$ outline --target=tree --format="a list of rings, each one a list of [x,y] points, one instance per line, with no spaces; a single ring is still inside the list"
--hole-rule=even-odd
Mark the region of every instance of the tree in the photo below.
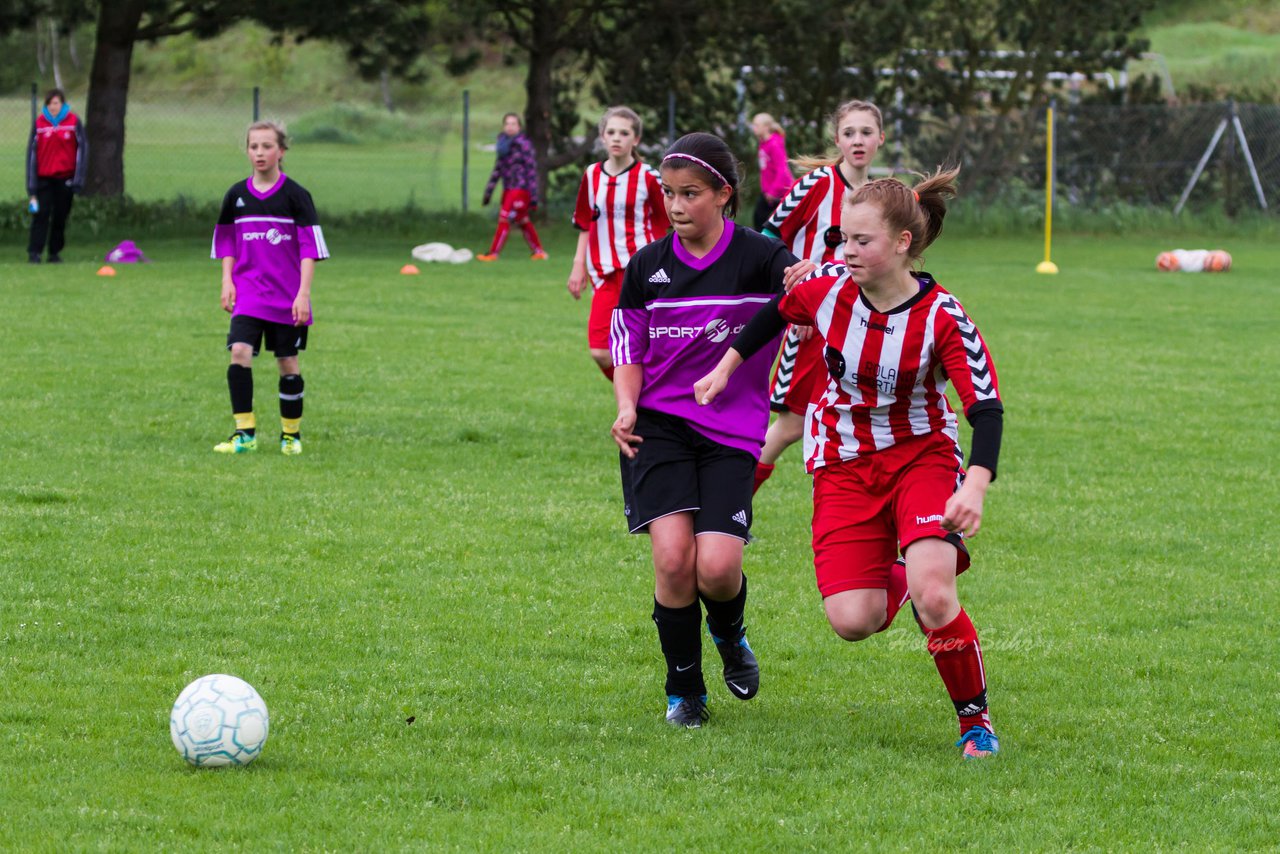
[[[363,58],[374,57],[381,67],[404,68],[420,55],[430,19],[425,6],[404,5],[393,0],[290,0],[269,4],[235,0],[98,0],[98,25],[86,116],[86,129],[89,139],[87,193],[111,196],[123,194],[125,186],[123,165],[125,122],[134,44],[188,32],[207,39],[241,19],[256,19],[279,33],[291,29],[302,36],[331,39],[347,45],[349,55],[359,64]]]
[[[455,46],[478,41],[502,41],[512,44],[523,56],[526,62],[524,127],[536,153],[541,187],[546,187],[548,171],[578,160],[594,143],[594,134],[588,133],[582,142],[573,139],[580,127],[579,104],[596,67],[601,48],[601,34],[628,5],[627,0],[481,0],[467,7],[459,19],[466,24],[452,36]]]

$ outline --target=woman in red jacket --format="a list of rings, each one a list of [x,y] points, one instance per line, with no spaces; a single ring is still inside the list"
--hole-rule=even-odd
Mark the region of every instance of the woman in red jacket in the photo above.
[[[64,92],[55,88],[46,93],[43,109],[33,125],[27,156],[27,187],[33,217],[28,248],[30,263],[39,263],[48,238],[48,261],[55,264],[61,262],[60,253],[65,243],[64,233],[66,221],[71,209],[74,195],[83,188],[87,158],[87,143],[83,126],[78,117],[68,109]]]

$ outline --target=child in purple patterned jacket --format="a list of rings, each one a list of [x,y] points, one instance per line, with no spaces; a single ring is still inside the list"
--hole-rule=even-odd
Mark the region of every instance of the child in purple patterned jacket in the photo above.
[[[531,142],[522,131],[521,119],[515,112],[504,115],[503,129],[497,138],[496,148],[497,152],[496,162],[483,194],[483,204],[488,205],[499,179],[504,183],[497,228],[489,252],[476,256],[479,261],[495,261],[503,248],[513,224],[519,225],[531,250],[533,260],[544,260],[548,258],[530,218],[538,203],[538,179],[536,161]]]

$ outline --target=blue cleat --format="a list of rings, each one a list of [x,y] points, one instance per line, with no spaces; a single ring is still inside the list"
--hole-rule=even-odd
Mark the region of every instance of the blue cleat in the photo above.
[[[668,704],[666,714],[666,722],[674,726],[681,726],[687,728],[700,728],[704,722],[710,718],[706,706],[706,695],[684,697],[676,695],[668,695]]]
[[[956,742],[956,746],[962,746],[964,759],[981,759],[995,755],[999,750],[999,741],[993,732],[980,726],[974,726],[963,735],[960,740]]]

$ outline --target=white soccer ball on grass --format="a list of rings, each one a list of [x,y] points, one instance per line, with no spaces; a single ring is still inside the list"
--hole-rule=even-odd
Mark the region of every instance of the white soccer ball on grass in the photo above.
[[[170,715],[170,732],[174,746],[190,764],[200,767],[240,766],[248,764],[258,757],[268,737],[269,724],[267,707],[258,692],[246,682],[236,677],[223,674],[205,675],[187,685],[175,701]]]

